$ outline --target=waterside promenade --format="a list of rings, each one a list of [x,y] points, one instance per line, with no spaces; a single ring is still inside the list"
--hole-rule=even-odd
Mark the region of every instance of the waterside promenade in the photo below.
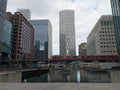
[[[119,83],[114,84],[110,83],[112,84],[101,83],[103,84],[99,83],[101,84],[91,83],[78,83],[80,84],[74,83],[61,83],[63,84],[57,83],[36,83],[32,84],[34,83],[30,84],[22,83],[24,84],[17,83],[19,84],[0,84],[0,90],[120,90],[120,83],[118,84]]]

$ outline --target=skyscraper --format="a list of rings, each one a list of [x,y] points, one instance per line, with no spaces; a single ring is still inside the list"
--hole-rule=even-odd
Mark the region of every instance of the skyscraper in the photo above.
[[[7,0],[0,0],[0,60],[8,60],[8,56],[9,56],[11,51],[10,44],[11,30],[11,23],[10,22],[6,20],[6,10]]]
[[[39,55],[40,58],[34,58],[37,59],[41,60],[48,59],[49,57],[49,60],[52,55],[52,26],[49,20],[30,20],[29,22],[32,24],[35,30],[35,43],[37,41],[38,42],[39,41],[40,42],[40,46],[39,51],[40,49],[40,55],[39,53],[40,57]],[[38,51],[37,49],[36,51]]]
[[[75,26],[74,11],[72,10],[62,10],[64,11],[60,11],[59,14],[59,21],[60,35],[60,55],[63,56],[75,56],[76,54],[75,38]]]
[[[21,12],[23,15],[27,20],[31,20],[31,13],[30,9],[18,9],[17,12]]]
[[[6,10],[7,4],[7,0],[0,0],[0,16],[5,18]]]
[[[87,49],[87,55],[117,55],[116,41],[115,38],[114,28],[112,15],[102,15],[98,21],[89,35],[87,39],[87,47],[86,45]]]
[[[119,62],[120,60],[120,0],[111,0],[111,5],[113,17],[114,25],[115,30],[115,34],[117,46],[118,55],[119,57]]]
[[[34,49],[34,29],[33,27],[25,17],[19,12],[15,12],[13,16],[9,11],[7,14],[7,16],[9,21],[11,21],[12,25],[12,37],[11,35],[12,39],[11,38],[12,42],[11,40],[12,45],[12,49],[11,53],[12,51],[11,55],[13,62],[19,62],[19,64],[22,64],[24,62],[28,62],[28,63],[33,61]]]

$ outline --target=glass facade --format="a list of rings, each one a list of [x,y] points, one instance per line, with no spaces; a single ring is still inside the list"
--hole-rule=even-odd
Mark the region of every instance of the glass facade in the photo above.
[[[36,41],[35,46],[38,45],[37,42],[41,43],[40,44],[40,49],[39,47],[40,52],[39,56],[37,55],[38,56],[34,58],[37,59],[44,59],[42,60],[50,58],[52,54],[52,28],[51,24],[49,20],[30,20],[30,22],[33,26],[35,30],[35,43]],[[34,52],[37,52],[39,51],[35,49],[36,51]],[[35,53],[37,54],[39,53]],[[40,58],[37,58],[38,57]]]
[[[10,45],[11,31],[11,27],[12,27],[11,23],[4,19],[3,20],[3,26],[4,27],[0,28],[0,45],[1,49],[0,47],[0,52],[9,53],[10,53]]]
[[[113,17],[114,22],[115,34],[117,45],[117,49],[119,57],[119,62],[120,60],[120,0],[111,0],[111,5]]]
[[[7,58],[10,53],[11,51],[10,39],[11,37],[11,28],[12,26],[10,22],[6,20],[6,8],[7,0],[0,0],[0,56],[2,59],[6,59],[6,56]]]
[[[7,0],[0,0],[0,17],[5,18],[6,10],[6,8]],[[1,22],[0,24],[1,26]],[[0,18],[0,20],[1,20],[1,19]]]

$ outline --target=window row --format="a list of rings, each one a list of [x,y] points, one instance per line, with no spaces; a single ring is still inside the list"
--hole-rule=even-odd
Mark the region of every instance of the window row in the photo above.
[[[101,53],[116,53],[116,51],[101,51]]]
[[[112,26],[113,25],[113,21],[101,21],[101,25],[104,26]]]
[[[103,27],[100,29],[105,30],[113,30],[115,28],[110,27],[104,28]]]
[[[115,48],[117,46],[114,45],[112,46],[101,46],[101,48]]]
[[[106,37],[108,36],[111,37],[109,36],[113,37],[115,35],[111,34],[112,35],[108,34],[110,35],[100,35],[100,37]]]
[[[101,44],[115,44],[115,42],[101,42]]]
[[[114,33],[114,31],[101,31],[98,33]]]
[[[102,38],[99,40],[116,40],[113,38]]]

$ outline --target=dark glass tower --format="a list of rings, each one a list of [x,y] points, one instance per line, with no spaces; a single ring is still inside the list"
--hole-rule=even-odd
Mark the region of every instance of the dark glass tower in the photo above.
[[[35,42],[37,46],[38,44],[37,45],[36,41],[40,43],[40,47],[35,49],[39,49],[35,51],[35,55],[36,53],[35,57],[36,55],[38,56],[34,58],[37,60],[45,60],[50,59],[50,58],[52,55],[52,26],[50,21],[46,19],[47,20],[31,20],[29,21],[33,26],[35,30]],[[38,52],[39,50],[39,54]]]
[[[118,57],[119,55],[119,62],[120,60],[120,0],[111,0],[111,5],[113,17],[114,22],[115,34],[117,45]]]
[[[8,0],[0,0],[0,17],[5,18],[6,11],[7,1]]]
[[[10,56],[10,50],[11,52],[10,48],[10,44],[11,30],[11,23],[6,20],[6,12],[7,0],[0,0],[0,60],[8,60],[8,56]]]

